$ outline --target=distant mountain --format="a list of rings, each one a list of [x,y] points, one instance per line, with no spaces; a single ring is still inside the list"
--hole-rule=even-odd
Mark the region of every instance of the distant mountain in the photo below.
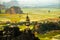
[[[16,1],[11,1],[9,2],[3,2],[3,6],[4,5],[8,8],[12,6],[19,6],[19,3]]]
[[[20,5],[19,1],[11,0],[13,1],[7,2],[3,2],[3,5],[5,5],[7,9],[8,8],[12,6],[18,6],[24,8],[60,8],[60,4],[55,4],[47,5],[43,5],[43,6],[39,4],[29,4],[28,6],[28,3],[26,4],[21,3]]]
[[[26,5],[22,4],[24,5],[20,4],[20,7],[25,8],[60,8],[60,4],[50,5],[45,5],[47,6],[43,5],[45,6],[37,5],[38,4],[34,5]]]

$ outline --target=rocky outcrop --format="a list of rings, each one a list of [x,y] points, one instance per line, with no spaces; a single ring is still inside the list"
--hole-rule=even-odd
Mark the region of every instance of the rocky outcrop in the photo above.
[[[6,10],[6,13],[13,14],[22,14],[23,12],[20,7],[16,6],[13,6],[11,7]]]

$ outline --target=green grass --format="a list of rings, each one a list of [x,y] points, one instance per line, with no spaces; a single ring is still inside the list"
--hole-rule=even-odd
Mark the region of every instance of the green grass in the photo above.
[[[25,21],[26,20],[27,12],[29,16],[31,21],[37,21],[44,20],[50,18],[58,18],[60,15],[60,9],[55,9],[51,8],[53,9],[47,8],[22,8],[22,9],[24,13],[25,14],[0,14],[0,21],[4,21],[4,22],[9,20],[10,21],[14,22],[15,21],[19,22],[20,21]],[[50,40],[52,36],[53,37],[55,35],[59,34],[58,33],[54,34],[56,33],[50,34],[52,33],[48,34],[38,34],[38,37],[42,40]],[[24,25],[23,26],[19,26],[20,29],[23,30],[27,27]],[[32,29],[33,28],[31,24],[30,29]],[[4,30],[3,29],[3,27],[0,27],[0,29]],[[49,13],[48,10],[52,11]]]
[[[27,12],[29,16],[31,20],[32,21],[37,21],[44,20],[50,18],[58,18],[60,15],[60,9],[55,9],[51,8],[53,9],[47,8],[22,8],[22,9],[24,13],[25,14],[0,14],[0,20],[8,20],[13,21],[11,20],[15,21],[13,20],[18,21],[25,21],[26,20]],[[48,10],[52,11],[49,13]]]

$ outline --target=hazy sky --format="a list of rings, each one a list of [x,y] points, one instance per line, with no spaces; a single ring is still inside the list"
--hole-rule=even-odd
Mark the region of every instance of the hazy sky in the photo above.
[[[19,2],[19,4],[28,5],[28,6],[32,6],[32,5],[38,5],[38,6],[48,6],[48,5],[60,5],[60,0],[17,0]],[[0,2],[8,2],[12,0],[0,0]],[[16,0],[15,0],[16,1]]]

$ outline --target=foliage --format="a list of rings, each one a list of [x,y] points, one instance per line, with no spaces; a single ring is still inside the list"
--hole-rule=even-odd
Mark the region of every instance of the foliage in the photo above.
[[[44,33],[48,32],[49,31],[56,30],[60,30],[60,25],[58,21],[58,23],[56,22],[48,22],[50,23],[45,23],[41,24],[40,29],[41,32]]]

